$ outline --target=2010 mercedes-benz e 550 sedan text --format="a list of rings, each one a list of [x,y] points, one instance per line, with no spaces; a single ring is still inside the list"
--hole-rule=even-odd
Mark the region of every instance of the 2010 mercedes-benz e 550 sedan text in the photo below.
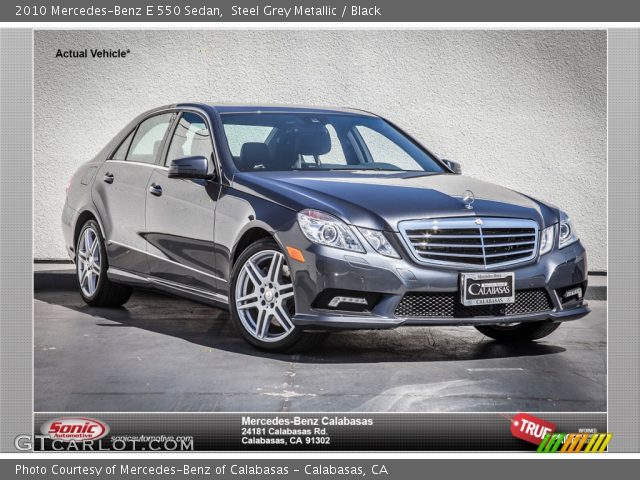
[[[302,349],[334,329],[370,329],[414,325],[470,325],[498,341],[531,341],[550,335],[562,321],[579,318],[590,312],[584,298],[587,281],[586,253],[568,216],[556,208],[513,191],[460,175],[460,165],[437,157],[389,121],[375,115],[356,110],[297,107],[217,106],[202,104],[177,104],[148,111],[131,122],[92,160],[80,167],[69,183],[62,219],[66,247],[75,264],[82,298],[92,306],[124,305],[135,286],[152,288],[228,308],[242,336],[256,347],[269,350]]]

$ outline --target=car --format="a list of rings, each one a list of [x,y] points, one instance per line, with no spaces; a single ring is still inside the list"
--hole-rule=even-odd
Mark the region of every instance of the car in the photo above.
[[[537,341],[553,332],[562,322],[585,316],[590,310],[584,299],[588,281],[586,252],[568,215],[560,209],[515,191],[462,175],[459,163],[438,157],[390,121],[361,109],[185,103],[157,108],[137,116],[92,159],[78,169],[69,182],[62,218],[65,245],[75,265],[80,292],[87,305],[109,308],[125,304],[135,287],[154,289],[228,309],[242,337],[257,348],[270,351],[304,351],[321,341],[329,332],[342,329],[384,329],[402,326],[474,326],[483,334],[499,342]]]

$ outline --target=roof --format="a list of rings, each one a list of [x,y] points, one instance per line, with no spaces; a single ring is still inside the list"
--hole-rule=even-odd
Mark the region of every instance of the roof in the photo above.
[[[361,110],[349,108],[342,108],[293,105],[277,105],[255,104],[223,104],[201,103],[183,103],[175,105],[178,107],[186,107],[188,106],[214,109],[218,114],[231,113],[255,113],[259,112],[270,113],[281,113],[285,112],[306,113],[331,114],[352,114],[370,116],[375,116],[374,114]]]

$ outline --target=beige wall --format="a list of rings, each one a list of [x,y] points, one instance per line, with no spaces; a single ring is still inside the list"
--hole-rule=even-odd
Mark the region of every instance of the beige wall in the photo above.
[[[377,112],[399,124],[440,155],[462,162],[464,173],[512,188],[562,207],[573,217],[589,253],[590,270],[606,270],[606,33],[602,31],[362,31],[282,31],[195,31],[39,31],[35,33],[35,258],[65,258],[59,220],[68,178],[80,164],[93,156],[125,123],[144,110],[171,102],[192,101],[311,104],[354,107]],[[58,49],[119,48],[132,51],[125,59],[55,59]]]

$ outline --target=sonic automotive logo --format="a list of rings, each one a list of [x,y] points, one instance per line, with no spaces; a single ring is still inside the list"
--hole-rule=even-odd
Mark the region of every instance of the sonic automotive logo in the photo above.
[[[109,432],[109,426],[98,420],[86,417],[66,417],[48,421],[41,426],[41,433],[53,440],[57,440],[65,442],[88,441],[98,440],[105,437]]]

